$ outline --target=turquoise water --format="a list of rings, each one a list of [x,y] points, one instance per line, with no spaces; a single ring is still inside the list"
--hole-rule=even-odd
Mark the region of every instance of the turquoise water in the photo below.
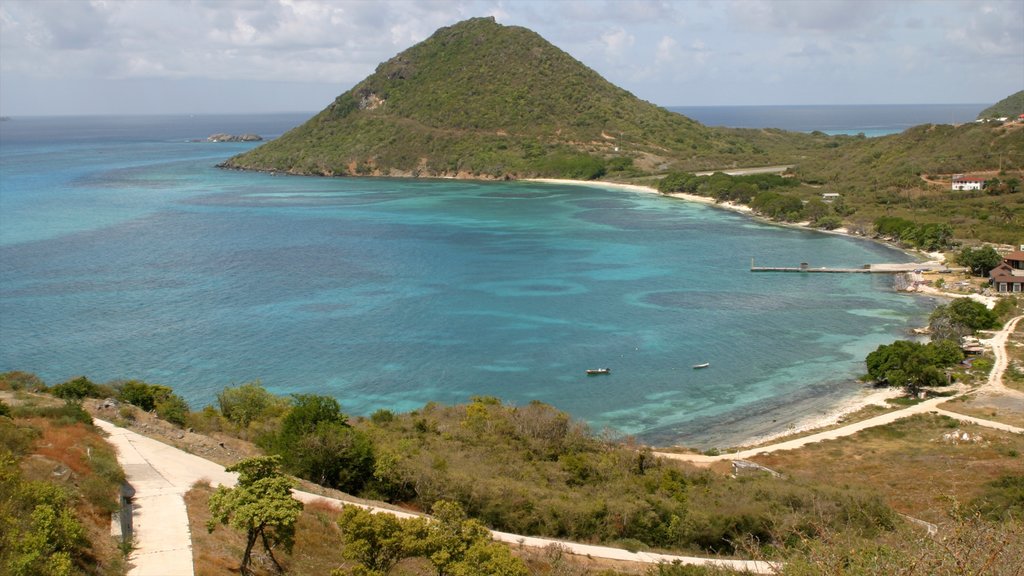
[[[0,160],[0,370],[31,370],[52,384],[83,373],[95,381],[135,377],[172,386],[196,407],[213,402],[220,388],[258,379],[273,392],[335,395],[349,414],[366,415],[381,407],[405,412],[432,400],[452,404],[485,393],[519,404],[535,399],[548,402],[601,428],[655,442],[710,443],[737,439],[795,406],[834,401],[856,392],[865,354],[922,322],[929,303],[892,292],[886,276],[847,275],[750,274],[750,258],[761,264],[846,266],[909,260],[905,255],[874,243],[762,224],[735,213],[658,196],[590,187],[524,183],[290,177],[219,170],[215,163],[252,145],[186,142],[185,127],[140,126],[75,140],[73,121],[59,137],[30,139],[31,126],[3,130]],[[612,367],[610,376],[586,377],[585,368]],[[194,137],[225,130],[199,122]],[[692,370],[697,362],[711,362],[711,369]]]

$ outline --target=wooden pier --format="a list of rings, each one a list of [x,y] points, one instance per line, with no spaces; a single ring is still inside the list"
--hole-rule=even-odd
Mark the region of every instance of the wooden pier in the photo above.
[[[752,258],[750,272],[829,273],[858,273],[891,274],[901,274],[913,272],[951,272],[950,268],[939,262],[887,264],[866,264],[859,268],[836,267],[811,267],[805,262],[796,267],[755,266]]]

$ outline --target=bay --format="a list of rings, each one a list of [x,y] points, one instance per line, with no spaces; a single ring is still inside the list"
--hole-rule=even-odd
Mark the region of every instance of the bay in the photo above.
[[[257,379],[276,394],[312,393],[336,396],[348,414],[367,415],[378,409],[413,410],[430,401],[462,403],[474,395],[493,395],[511,403],[548,402],[593,425],[650,442],[727,446],[787,415],[825,407],[857,392],[865,354],[924,321],[930,302],[894,293],[887,276],[750,274],[750,258],[764,264],[849,266],[910,260],[905,254],[871,242],[763,224],[734,213],[658,196],[592,187],[515,182],[290,177],[219,170],[214,164],[253,144],[191,142],[232,124],[239,131],[279,134],[304,119],[296,115],[271,118],[15,119],[0,130],[0,370],[31,370],[52,384],[83,373],[97,382],[132,377],[172,386],[196,408],[213,401],[221,388]],[[609,376],[586,377],[585,368],[612,367]],[[711,369],[692,370],[697,362],[711,362]]]

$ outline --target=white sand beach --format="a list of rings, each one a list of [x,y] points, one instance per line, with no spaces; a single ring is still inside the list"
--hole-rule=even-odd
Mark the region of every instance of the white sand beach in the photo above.
[[[557,184],[576,185],[616,189],[641,193],[655,194],[718,207],[747,214],[752,214],[752,210],[747,206],[728,202],[720,203],[708,197],[685,193],[675,193],[663,194],[653,187],[631,184],[602,181],[585,181],[566,179],[532,178],[522,180],[524,181]]]

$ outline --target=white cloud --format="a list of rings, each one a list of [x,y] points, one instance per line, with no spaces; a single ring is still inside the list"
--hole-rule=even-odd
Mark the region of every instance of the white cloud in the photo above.
[[[674,61],[676,57],[676,53],[677,42],[672,37],[664,36],[658,42],[655,58],[655,63],[666,63]]]
[[[625,55],[625,52],[635,44],[635,37],[624,29],[620,27],[615,27],[600,34],[600,40],[604,47],[605,52],[611,59],[617,59]]]
[[[843,102],[870,97],[876,102],[993,101],[1024,87],[1024,3],[1019,0],[819,0],[726,0],[681,2],[664,0],[145,0],[0,0],[0,90],[8,95],[31,82],[11,83],[10,78],[58,82],[158,81],[231,83],[274,82],[326,87],[324,93],[340,93],[373,71],[376,65],[433,33],[468,17],[494,15],[502,24],[527,26],[611,80],[646,99],[665,104],[730,102],[757,103],[773,97],[772,103]],[[954,87],[944,80],[952,75],[964,80]],[[778,88],[772,91],[760,90],[767,82]]]

